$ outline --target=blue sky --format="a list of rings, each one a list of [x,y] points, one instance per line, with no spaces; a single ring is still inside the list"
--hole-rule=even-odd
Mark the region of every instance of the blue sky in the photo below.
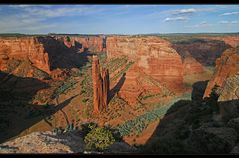
[[[225,32],[239,32],[239,5],[0,5],[0,33],[15,33],[38,34],[56,33],[83,34],[136,34],[159,33],[189,33],[212,32],[216,32],[220,33]]]

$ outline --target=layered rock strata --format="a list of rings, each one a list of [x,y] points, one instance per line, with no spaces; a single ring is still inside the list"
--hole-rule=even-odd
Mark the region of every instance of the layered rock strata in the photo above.
[[[149,36],[145,37],[120,36],[119,36],[115,36],[111,37],[107,37],[106,43],[107,49],[107,58],[109,59],[123,55],[126,56],[129,60],[134,61],[134,69],[136,74],[141,71],[146,74],[166,85],[167,87],[176,91],[180,89],[182,90],[183,74],[183,64],[180,55],[172,48],[170,43],[167,41],[157,37],[153,37]]]
[[[237,48],[230,48],[232,49],[227,49],[222,55],[221,57],[216,60],[216,69],[211,80],[209,82],[205,91],[204,96],[204,97],[208,97],[209,96],[214,85],[219,85],[217,86],[223,87],[226,79],[231,76],[237,74],[235,73],[239,72],[239,49]]]
[[[0,70],[5,71],[7,68],[8,61],[12,59],[17,60],[26,60],[30,62],[32,66],[33,66],[45,72],[49,73],[50,71],[49,59],[48,54],[45,50],[43,46],[38,40],[37,38],[31,37],[26,37],[18,38],[11,37],[7,38],[0,38]]]
[[[202,64],[201,64],[190,55],[186,56],[183,60],[183,71],[184,75],[191,74],[201,73],[205,71],[204,70]]]
[[[237,47],[239,44],[239,35],[235,35],[233,36],[214,36],[202,37],[202,38],[214,40],[219,40],[223,41],[227,44],[228,44],[233,47]]]
[[[87,51],[96,52],[101,52],[105,50],[104,41],[104,37],[100,36],[62,36],[56,36],[55,38],[59,40],[62,40],[65,45],[69,48],[76,48],[81,52]]]

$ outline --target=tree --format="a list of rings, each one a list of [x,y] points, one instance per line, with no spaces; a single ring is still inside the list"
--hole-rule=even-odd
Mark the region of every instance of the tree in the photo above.
[[[85,136],[84,141],[86,144],[86,149],[91,150],[104,151],[106,149],[115,142],[115,140],[111,131],[105,128],[101,127],[98,127],[93,129]]]
[[[70,42],[70,37],[68,35],[66,38],[67,42]]]

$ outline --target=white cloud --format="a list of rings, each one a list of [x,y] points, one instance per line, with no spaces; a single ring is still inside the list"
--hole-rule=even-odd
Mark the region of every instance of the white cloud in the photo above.
[[[224,16],[235,15],[239,14],[239,12],[226,12],[228,13],[224,13],[219,16]]]
[[[187,17],[175,17],[171,18],[167,17],[169,18],[165,18],[164,22],[165,20],[165,22],[174,21],[186,21],[190,19]]]
[[[54,17],[71,16],[80,16],[91,15],[99,12],[103,10],[99,8],[90,7],[86,6],[71,6],[69,7],[55,8],[51,8],[45,9],[47,8],[42,8],[36,7],[32,8],[26,7],[28,8],[24,8],[24,11],[29,12],[27,13],[36,16],[42,16],[46,18]]]
[[[196,11],[196,9],[192,8],[188,8],[190,9],[182,9],[174,11],[173,10],[173,14],[184,14],[195,13]]]
[[[220,24],[238,24],[238,21],[219,21]]]
[[[93,6],[64,6],[59,8],[59,7],[48,5],[38,5],[40,6],[34,5],[7,5],[8,9],[12,9],[16,12],[10,14],[6,16],[0,16],[0,24],[1,32],[5,32],[20,31],[22,30],[26,32],[29,31],[29,32],[34,31],[40,31],[44,29],[51,28],[58,28],[59,24],[56,22],[49,22],[49,18],[63,17],[74,16],[78,16],[95,15],[93,14],[99,15],[99,13],[103,11],[103,8],[101,8]]]

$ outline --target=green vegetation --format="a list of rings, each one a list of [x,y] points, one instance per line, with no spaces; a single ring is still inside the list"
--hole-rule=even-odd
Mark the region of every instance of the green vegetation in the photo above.
[[[73,121],[72,123],[68,124],[65,128],[59,127],[54,128],[52,132],[56,134],[61,134],[74,131],[79,129],[74,125]]]
[[[109,73],[115,72],[116,70],[126,64],[128,61],[126,56],[122,56],[120,57],[114,58],[110,60],[110,61],[105,64],[105,67],[109,69]]]
[[[85,98],[81,100],[83,101],[81,102],[86,103],[89,99],[88,98]]]
[[[90,122],[88,123],[81,124],[80,129],[83,135],[84,138],[91,130],[92,130],[97,127],[99,126],[97,124],[93,122]]]
[[[71,40],[69,36],[66,37],[67,42],[70,42]]]
[[[162,94],[158,93],[155,93],[157,94],[150,94],[142,97],[142,100],[145,100],[152,97],[160,96]]]
[[[132,61],[130,61],[125,67],[124,69],[119,72],[119,73],[112,77],[112,80],[116,80],[125,73],[127,72],[130,67],[134,62]]]
[[[86,149],[91,150],[103,151],[105,150],[111,145],[115,142],[115,140],[111,131],[105,128],[101,127],[98,127],[94,128],[88,133],[84,139],[84,141],[86,144]]]
[[[77,82],[78,81],[71,80],[69,81],[62,84],[64,85],[62,85],[58,88],[57,88],[55,92],[55,96],[57,96],[61,94],[65,93],[74,86]]]
[[[139,116],[132,120],[130,120],[119,126],[117,128],[119,131],[121,136],[125,136],[131,134],[133,131],[133,129],[135,133],[138,134],[142,133],[144,129],[146,129],[149,124],[150,123],[154,121],[163,117],[168,111],[168,110],[171,106],[172,105],[179,100],[183,98],[190,98],[190,96],[188,95],[184,95],[186,96],[183,96],[175,98],[169,103],[168,104],[145,113],[145,114]]]

